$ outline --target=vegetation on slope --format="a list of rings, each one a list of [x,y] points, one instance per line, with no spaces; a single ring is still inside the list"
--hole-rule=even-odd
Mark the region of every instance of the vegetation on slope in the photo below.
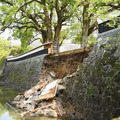
[[[6,57],[10,52],[10,42],[2,38],[0,38],[0,68],[1,68],[6,58]]]

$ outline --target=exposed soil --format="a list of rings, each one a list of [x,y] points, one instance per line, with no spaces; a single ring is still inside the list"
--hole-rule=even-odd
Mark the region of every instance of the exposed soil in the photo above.
[[[83,56],[84,58],[88,56],[88,51],[86,52],[81,52],[69,54],[54,56],[50,57],[52,56],[49,55],[44,58],[44,61],[42,67],[40,78],[40,80],[44,80],[42,79],[46,80],[48,77],[49,79],[52,78],[59,79],[63,78],[67,75],[69,75],[75,72],[76,72],[77,69],[79,64],[81,64],[83,60]]]

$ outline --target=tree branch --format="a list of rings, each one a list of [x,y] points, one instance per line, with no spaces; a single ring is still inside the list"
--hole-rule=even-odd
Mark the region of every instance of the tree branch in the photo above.
[[[30,39],[29,43],[27,44],[29,45],[35,41],[39,40],[37,39],[42,39],[40,38],[32,38],[33,40]]]
[[[35,1],[36,0],[31,0],[33,1],[30,1],[19,7],[18,11],[17,12],[23,8],[25,6]]]
[[[6,0],[0,0],[0,2],[2,2],[6,3],[11,6],[13,6],[13,3],[10,2]]]
[[[98,23],[97,20],[89,27],[88,32],[88,36],[92,33],[97,29],[98,29],[97,27]]]
[[[102,6],[109,6],[115,9],[120,10],[120,2],[119,1],[115,3],[118,3],[118,5],[115,5],[115,4],[111,2],[107,3],[102,2],[101,5]]]
[[[58,0],[55,0],[55,8],[58,14],[59,9],[58,4]]]

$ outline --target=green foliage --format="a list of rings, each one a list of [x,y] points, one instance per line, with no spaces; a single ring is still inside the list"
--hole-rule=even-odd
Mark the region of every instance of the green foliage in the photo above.
[[[2,38],[0,38],[0,68],[1,68],[6,58],[6,57],[10,52],[10,47],[9,49],[10,45],[10,42]]]
[[[23,48],[20,46],[16,46],[12,48],[10,54],[11,55],[15,56],[19,54],[21,54],[32,49],[32,47],[30,46],[26,46],[28,47]]]
[[[72,40],[72,42],[76,44],[80,44],[82,39],[82,32],[77,33],[76,35]],[[95,43],[96,39],[97,38],[93,36],[95,35],[91,34],[88,38],[87,45],[90,45],[91,43]]]
[[[96,42],[96,38],[92,33],[88,38],[88,42],[87,40],[88,43],[86,44],[90,45],[91,43],[95,43]]]
[[[65,28],[67,29],[63,29],[60,33],[59,43],[64,43],[62,42],[66,39],[67,41],[70,37],[69,32],[70,32],[69,28]]]
[[[108,91],[110,91],[112,87],[114,84],[114,77],[112,77],[108,80],[107,84],[106,89]]]
[[[80,23],[76,22],[76,18],[75,20],[74,18],[71,24],[70,31],[70,38],[71,38],[73,43],[78,44],[82,43],[81,42],[82,37],[81,39],[82,36],[81,27],[82,27]]]
[[[120,120],[120,117],[116,118],[111,119],[113,120]]]
[[[9,28],[13,30],[12,39],[14,36],[14,39],[20,39],[22,44],[21,43],[22,48],[26,48],[28,44],[32,42],[29,41],[32,41],[37,38],[43,39],[41,37],[44,37],[43,33],[41,32],[46,31],[47,31],[47,37],[51,37],[46,39],[46,40],[52,41],[56,40],[55,37],[55,33],[57,37],[59,34],[57,29],[53,29],[60,25],[60,27],[62,27],[61,25],[67,21],[69,21],[74,12],[75,12],[77,0],[66,0],[68,1],[62,0],[57,0],[59,1],[51,0],[45,0],[45,4],[44,6],[44,2],[33,1],[25,0],[16,0],[18,1],[9,0],[9,2],[5,1],[0,1],[1,4],[0,9],[2,16],[0,19],[0,22],[2,26],[2,28],[3,32],[6,28]],[[57,10],[53,8],[57,8],[56,5],[58,5],[58,9]],[[60,36],[60,42],[61,41],[62,41],[61,39],[64,38]],[[58,21],[59,19],[60,21],[59,23]],[[58,2],[58,4],[55,3]],[[62,20],[62,23],[60,23],[61,22]],[[41,33],[41,36],[40,35]]]
[[[10,42],[4,39],[5,38],[0,38],[0,57],[7,56],[5,55],[9,54],[10,50]]]
[[[26,29],[18,30],[20,29],[14,29],[12,36],[15,38],[13,39],[20,39],[21,41],[21,46],[23,49],[27,48],[29,41],[32,39],[34,31],[32,28],[30,30],[29,28],[26,32]],[[27,19],[24,20],[27,21]]]
[[[120,62],[118,62],[117,64],[116,62],[116,67],[120,73]]]
[[[5,76],[5,74],[3,74],[2,73],[1,78],[4,78]]]
[[[20,46],[16,46],[12,48],[10,54],[11,55],[13,55],[14,56],[22,53],[21,47]]]
[[[0,116],[6,112],[5,106],[4,108],[3,106],[0,102]]]
[[[6,59],[6,57],[4,56],[2,57],[0,57],[0,70],[2,68],[3,64]]]
[[[91,98],[95,89],[94,86],[90,86],[88,89],[88,94],[87,92],[88,99],[92,99]]]
[[[80,32],[76,34],[76,35],[72,40],[72,42],[76,44],[80,44],[82,39],[82,33]]]
[[[97,29],[97,25],[95,24],[94,24],[98,18],[105,20],[111,17],[108,14],[110,9],[112,8],[111,6],[119,7],[119,0],[111,0],[111,2],[108,1],[110,0],[100,0],[102,1],[94,0],[85,1],[83,0],[58,0],[58,4],[56,0],[45,0],[45,4],[44,6],[43,2],[42,2],[31,0],[32,1],[26,0],[19,0],[15,1],[11,0],[7,1],[2,0],[0,3],[1,3],[0,8],[1,13],[0,24],[2,27],[2,31],[3,31],[7,28],[9,28],[13,30],[13,35],[14,39],[20,39],[22,44],[22,48],[26,48],[30,41],[33,41],[34,38],[41,37],[40,34],[43,36],[42,31],[47,31],[47,37],[50,37],[45,40],[53,41],[57,39],[54,37],[59,35],[60,28],[58,31],[57,27],[61,28],[63,24],[67,23],[68,21],[71,25],[70,30],[70,38],[73,39],[73,42],[80,43],[80,42],[84,35],[84,33],[81,39],[81,34],[81,33],[84,27],[85,21],[89,22],[86,29],[90,29],[88,36],[92,33]],[[63,34],[61,31],[60,41],[62,41],[65,35],[66,34],[62,35]],[[86,10],[84,14],[84,7],[88,4],[89,4]],[[95,38],[91,37],[93,38],[88,40],[88,44],[92,43],[90,42]],[[111,5],[108,4],[113,4]]]

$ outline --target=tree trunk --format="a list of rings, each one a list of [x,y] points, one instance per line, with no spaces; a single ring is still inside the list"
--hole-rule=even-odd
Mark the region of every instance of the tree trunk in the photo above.
[[[85,4],[83,10],[83,22],[82,35],[82,40],[81,47],[87,47],[87,39],[88,35],[89,25],[90,21],[89,23],[89,17],[87,9],[89,8],[89,4]]]
[[[42,3],[44,6],[44,10],[45,18],[45,22],[47,29],[47,33],[48,41],[53,41],[53,36],[51,23],[51,19],[49,17],[48,10],[47,12],[46,4],[45,0],[43,0]]]
[[[46,43],[48,40],[47,31],[46,30],[42,30],[41,32],[42,36],[42,43]]]
[[[48,41],[51,42],[53,42],[53,35],[51,25],[49,24],[47,28]]]
[[[59,51],[59,41],[60,33],[62,26],[62,22],[59,20],[58,20],[56,28],[55,26],[55,30],[54,43],[54,51],[58,53]]]

